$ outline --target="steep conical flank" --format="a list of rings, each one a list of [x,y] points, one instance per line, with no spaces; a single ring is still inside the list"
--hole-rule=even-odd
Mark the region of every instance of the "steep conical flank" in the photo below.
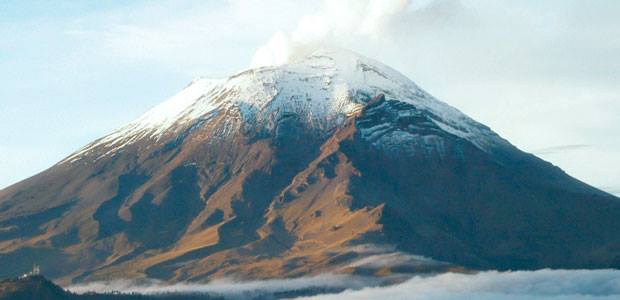
[[[89,145],[67,158],[62,162],[73,162],[94,152],[101,155],[95,158],[113,154],[118,149],[141,140],[156,142],[171,136],[177,136],[185,130],[225,113],[231,113],[242,120],[245,127],[254,126],[260,131],[272,130],[276,120],[287,114],[294,114],[308,129],[315,130],[317,134],[328,134],[343,123],[346,118],[359,110],[374,96],[382,94],[389,100],[395,100],[412,105],[432,116],[432,121],[444,130],[469,140],[482,148],[489,144],[505,143],[486,127],[477,123],[455,109],[435,99],[398,72],[380,63],[344,50],[329,50],[321,49],[300,61],[282,66],[248,70],[224,79],[211,79],[201,78],[192,82],[180,93],[146,113],[138,119],[117,131]],[[231,124],[238,120],[227,120]],[[221,132],[226,135],[232,132]]]
[[[252,69],[221,79],[197,79],[178,94],[122,128],[91,143],[44,172],[0,191],[0,277],[22,273],[35,261],[53,278],[65,281],[150,277],[168,281],[203,280],[224,276],[247,278],[291,277],[322,272],[356,272],[361,274],[438,271],[459,267],[477,269],[589,268],[620,267],[620,200],[572,178],[553,165],[518,150],[489,129],[429,95],[404,76],[382,64],[347,51],[327,49],[287,65]]]

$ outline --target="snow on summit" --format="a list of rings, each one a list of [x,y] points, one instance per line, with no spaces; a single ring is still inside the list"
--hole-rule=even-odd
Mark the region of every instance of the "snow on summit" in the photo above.
[[[252,68],[226,78],[216,79],[198,78],[176,95],[153,108],[134,121],[112,133],[87,145],[61,162],[73,162],[100,146],[105,148],[103,156],[113,153],[127,145],[146,138],[157,142],[164,135],[177,133],[199,122],[207,121],[213,115],[232,110],[238,111],[246,122],[263,124],[276,113],[295,113],[311,127],[327,130],[339,125],[342,120],[365,105],[369,99],[383,93],[386,99],[406,102],[431,115],[434,122],[444,131],[469,140],[482,149],[491,144],[504,143],[501,139],[486,127],[474,121],[454,108],[437,100],[406,77],[388,66],[350,51],[341,49],[322,48],[303,58],[284,65]]]

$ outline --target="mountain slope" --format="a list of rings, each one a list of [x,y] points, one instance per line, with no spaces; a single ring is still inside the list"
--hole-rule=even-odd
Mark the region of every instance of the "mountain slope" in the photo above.
[[[185,90],[121,129],[90,144],[44,172],[0,192],[0,265],[10,266],[0,270],[0,276],[18,274],[37,261],[52,277],[70,281],[146,276],[170,281],[201,280],[222,276],[253,278],[295,276],[326,271],[374,273],[447,270],[456,265],[471,268],[523,269],[549,267],[576,268],[620,267],[620,236],[615,229],[620,225],[620,200],[569,177],[558,168],[516,148],[483,125],[432,97],[399,73],[379,63],[346,51],[322,50],[289,65],[248,70],[222,80],[199,79],[191,83]],[[372,262],[387,257],[399,262],[384,268]]]

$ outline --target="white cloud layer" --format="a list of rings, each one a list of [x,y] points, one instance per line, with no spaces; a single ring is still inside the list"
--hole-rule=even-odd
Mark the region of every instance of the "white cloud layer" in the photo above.
[[[499,272],[494,271],[477,273],[473,275],[450,273],[427,277],[415,277],[401,284],[384,287],[372,287],[354,291],[350,290],[336,294],[311,297],[297,299],[330,300],[363,300],[384,299],[397,300],[401,299],[414,300],[450,300],[454,299],[505,300],[551,299],[556,300],[578,300],[595,299],[604,300],[620,299],[620,270],[541,270],[537,271]]]
[[[223,279],[214,281],[208,284],[190,283],[180,283],[171,285],[152,280],[137,281],[133,280],[119,280],[104,282],[94,282],[66,287],[72,292],[81,294],[89,292],[95,292],[104,293],[118,291],[125,293],[155,294],[174,293],[195,293],[224,296],[228,298],[239,299],[251,299],[282,292],[321,288],[319,289],[360,289],[367,286],[374,286],[381,281],[376,278],[329,274],[317,275],[319,276],[290,279],[278,279],[258,281],[238,281],[230,279]]]
[[[545,299],[550,300],[584,300],[588,299],[605,300],[620,299],[620,270],[555,270],[546,269],[535,271],[522,271],[506,272],[490,271],[473,274],[450,273],[428,276],[416,276],[396,285],[380,286],[381,279],[329,274],[292,279],[285,279],[243,282],[228,280],[216,281],[208,284],[182,283],[170,285],[152,281],[130,281],[96,282],[83,285],[70,286],[69,290],[79,293],[121,291],[127,293],[155,294],[164,293],[202,293],[221,296],[232,299],[249,299],[275,295],[279,293],[312,289],[345,290],[339,293],[297,298],[299,300],[360,300],[383,299],[398,300],[402,299],[415,300],[450,300],[454,299],[511,300]]]

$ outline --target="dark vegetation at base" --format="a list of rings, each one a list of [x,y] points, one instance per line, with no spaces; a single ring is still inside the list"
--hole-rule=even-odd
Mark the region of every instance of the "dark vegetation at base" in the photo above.
[[[35,275],[22,278],[15,278],[0,280],[0,300],[31,300],[35,299],[40,300],[213,300],[228,299],[225,295],[210,294],[202,293],[166,293],[151,295],[146,295],[135,293],[123,293],[119,292],[101,293],[93,293],[77,294],[67,291],[40,275]],[[342,288],[305,288],[295,290],[283,291],[268,293],[248,292],[241,294],[229,295],[235,299],[272,300],[278,299],[317,295],[317,294],[341,292]]]
[[[65,290],[42,276],[37,275],[24,278],[17,278],[7,279],[0,281],[0,300],[31,300],[35,299],[40,300],[149,300],[153,299],[164,300],[205,300],[224,299],[219,296],[212,296],[204,294],[170,294],[152,295],[130,294],[124,294],[116,292],[108,293],[98,293],[76,294]]]

